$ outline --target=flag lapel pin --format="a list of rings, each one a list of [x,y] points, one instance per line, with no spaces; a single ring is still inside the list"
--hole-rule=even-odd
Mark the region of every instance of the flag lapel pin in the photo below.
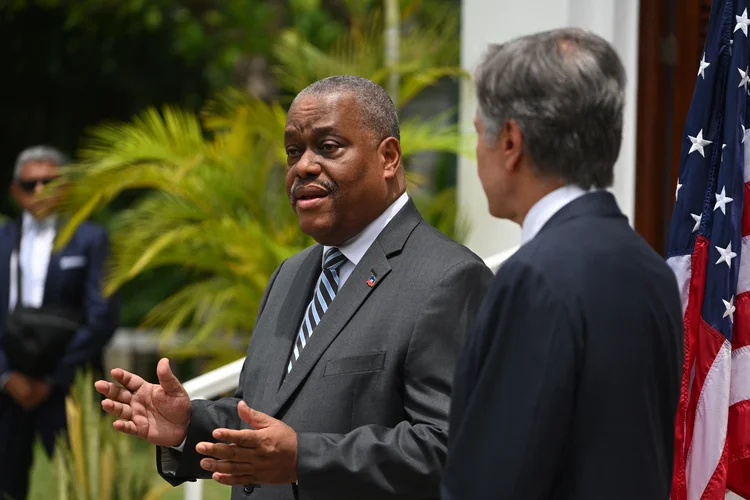
[[[371,272],[371,276],[369,278],[366,283],[368,286],[372,288],[374,285],[377,279],[374,273],[375,272]]]

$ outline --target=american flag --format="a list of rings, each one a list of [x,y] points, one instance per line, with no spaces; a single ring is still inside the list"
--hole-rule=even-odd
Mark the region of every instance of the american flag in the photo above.
[[[676,197],[669,235],[667,259],[677,277],[682,296],[685,331],[685,359],[680,402],[677,415],[675,461],[672,500],[723,500],[727,488],[750,499],[750,181],[750,120],[748,113],[750,84],[750,0],[713,0],[707,39],[700,61],[694,93],[684,130]]]

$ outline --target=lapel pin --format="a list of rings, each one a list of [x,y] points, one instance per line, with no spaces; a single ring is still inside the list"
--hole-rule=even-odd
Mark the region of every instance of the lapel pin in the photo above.
[[[371,275],[369,278],[366,283],[368,286],[372,288],[374,285],[376,281],[376,277],[373,271]]]

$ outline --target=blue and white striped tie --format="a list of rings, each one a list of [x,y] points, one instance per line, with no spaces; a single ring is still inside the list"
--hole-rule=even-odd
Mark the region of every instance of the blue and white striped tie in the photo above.
[[[287,373],[291,372],[294,364],[299,358],[302,351],[307,344],[315,328],[319,323],[322,317],[336,296],[339,288],[340,279],[338,270],[348,259],[335,247],[328,250],[325,255],[323,269],[316,285],[313,297],[307,308],[297,336],[287,369]]]

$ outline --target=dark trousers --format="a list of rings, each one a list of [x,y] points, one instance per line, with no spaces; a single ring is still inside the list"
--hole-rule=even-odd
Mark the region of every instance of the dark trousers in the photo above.
[[[33,446],[36,436],[40,438],[48,455],[52,455],[57,434],[65,428],[65,394],[61,391],[53,391],[51,398],[34,410],[24,411],[8,394],[0,393],[0,500],[25,500],[28,494],[29,474],[33,460]]]

